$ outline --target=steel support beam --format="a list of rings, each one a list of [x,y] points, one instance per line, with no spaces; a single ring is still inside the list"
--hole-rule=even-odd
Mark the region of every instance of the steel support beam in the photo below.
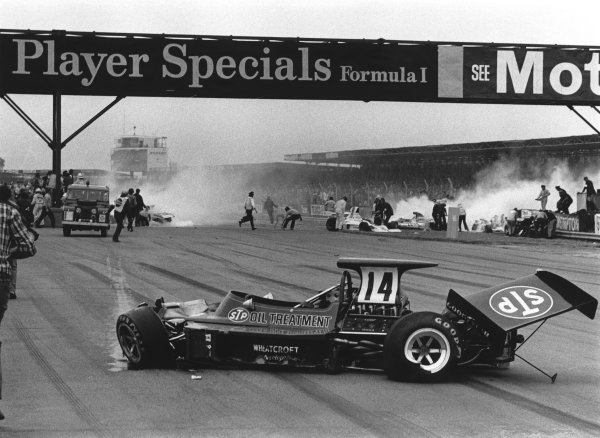
[[[1,95],[2,99],[30,126],[42,139],[50,148],[51,146],[52,140],[16,103],[7,95]]]
[[[72,134],[65,140],[61,144],[61,148],[63,148],[74,138],[80,133],[84,130],[116,104],[126,96],[119,96],[112,102],[99,112]]]
[[[574,108],[572,105],[567,105],[568,108],[574,112],[589,126],[598,134],[600,135],[600,131],[597,129],[586,119],[576,110]],[[596,108],[594,107],[593,107],[594,109]],[[597,108],[596,111],[598,111]]]

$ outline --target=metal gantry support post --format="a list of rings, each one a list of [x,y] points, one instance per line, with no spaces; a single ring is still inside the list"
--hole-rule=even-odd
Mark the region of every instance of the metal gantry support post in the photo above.
[[[61,95],[58,93],[53,93],[53,134],[50,146],[52,150],[52,168],[53,172],[56,176],[56,187],[55,192],[59,193],[61,183],[60,179],[61,171],[61,152],[62,148],[61,141]]]

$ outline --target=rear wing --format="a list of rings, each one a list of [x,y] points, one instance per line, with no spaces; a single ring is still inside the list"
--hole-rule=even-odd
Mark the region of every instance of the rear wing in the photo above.
[[[508,332],[561,314],[576,309],[591,319],[594,319],[598,304],[597,300],[574,284],[559,275],[539,269],[535,274],[520,278],[485,290],[468,297],[463,297],[450,288],[445,307],[462,318],[470,318],[481,333],[491,340],[502,340]]]
[[[337,263],[338,267],[344,269],[351,269],[358,273],[361,283],[357,299],[357,304],[373,304],[392,305],[398,302],[401,296],[400,278],[405,271],[410,270],[437,266],[437,264],[427,262],[390,259],[360,258],[340,258]]]

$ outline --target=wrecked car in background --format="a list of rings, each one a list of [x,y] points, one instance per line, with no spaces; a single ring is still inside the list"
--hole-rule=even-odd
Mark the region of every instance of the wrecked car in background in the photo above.
[[[371,220],[362,217],[359,212],[359,207],[353,207],[350,211],[346,213],[341,225],[341,230],[356,231],[390,232],[398,232],[401,230],[395,229],[396,227],[391,228],[382,224],[376,224]],[[334,213],[326,222],[326,229],[330,231],[336,231],[337,216]]]

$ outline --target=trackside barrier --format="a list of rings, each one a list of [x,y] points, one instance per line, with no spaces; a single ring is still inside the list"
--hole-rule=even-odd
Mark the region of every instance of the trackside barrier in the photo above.
[[[580,230],[579,218],[577,214],[569,215],[561,213],[556,213],[557,221],[557,230],[568,231],[574,231],[579,232]]]

